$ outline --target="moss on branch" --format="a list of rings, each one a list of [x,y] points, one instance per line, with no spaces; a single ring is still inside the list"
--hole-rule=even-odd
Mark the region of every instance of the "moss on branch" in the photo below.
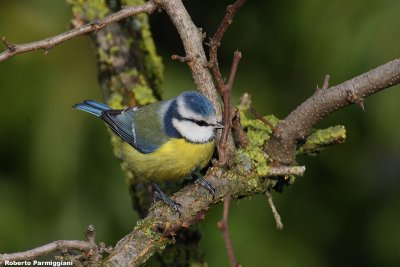
[[[307,154],[308,155],[315,155],[325,148],[327,146],[344,143],[346,138],[346,131],[345,127],[341,125],[336,125],[338,126],[334,126],[324,129],[314,130],[308,137],[306,141],[303,145],[299,147],[297,151],[297,155]]]
[[[157,53],[151,33],[147,14],[139,14],[123,21],[109,25],[92,37],[96,50],[99,73],[99,80],[106,102],[113,108],[120,109],[130,106],[145,105],[153,103],[161,99],[162,92],[161,87],[163,79],[163,66],[161,58]],[[128,163],[132,151],[132,147],[113,134],[110,129],[111,142],[115,156],[121,160],[121,167],[129,188],[133,206],[142,218],[146,215],[152,200],[148,188],[149,183],[135,176]],[[195,225],[192,229],[182,232],[176,238],[176,245],[166,250],[158,260],[164,266],[184,265],[188,263],[200,263],[203,256],[199,247],[200,232]],[[115,1],[95,0],[88,1],[76,0],[71,0],[74,21],[95,21],[127,5],[135,6],[143,4],[144,0],[119,0]],[[178,191],[179,182],[169,190],[160,185],[165,192]],[[155,234],[152,239],[157,239]],[[168,261],[171,257],[174,261]]]
[[[177,258],[182,258],[183,263],[201,263],[197,236],[189,249],[187,243],[178,245],[181,240],[191,235],[200,233],[196,229],[188,231],[182,236],[182,229],[188,228],[204,217],[208,208],[219,202],[227,195],[237,198],[262,193],[280,184],[280,179],[270,179],[271,176],[283,177],[285,181],[295,175],[302,175],[305,169],[298,166],[273,167],[262,147],[268,141],[273,131],[271,127],[256,119],[250,119],[245,116],[244,110],[240,110],[240,116],[243,127],[249,141],[249,145],[236,151],[234,157],[234,165],[230,170],[214,167],[208,170],[206,177],[216,190],[216,194],[214,198],[203,188],[195,184],[187,186],[173,195],[173,199],[182,205],[181,216],[161,202],[154,203],[147,214],[150,204],[146,184],[135,176],[128,164],[132,148],[111,133],[111,141],[115,156],[121,160],[121,166],[130,187],[133,206],[145,218],[139,221],[132,233],[120,240],[111,254],[105,261],[104,265],[138,266],[146,262],[148,258],[156,252],[161,252],[167,250],[167,245],[175,243],[174,249],[170,250],[161,261],[164,266],[176,265]],[[123,108],[127,106],[145,105],[160,100],[163,75],[163,67],[161,59],[157,54],[149,27],[148,18],[145,13],[114,24],[109,25],[92,37],[95,45],[99,71],[99,80],[107,103],[114,108]],[[121,0],[111,1],[93,0],[89,1],[69,0],[71,4],[75,23],[94,21],[120,9],[122,5],[136,5],[144,2],[141,0]],[[207,95],[215,93],[204,88],[214,88],[211,83],[206,86],[195,78],[196,83]],[[280,121],[271,115],[265,118],[275,126]],[[313,142],[313,150],[328,142]],[[173,10],[166,1],[163,6],[170,14]],[[204,71],[204,64],[200,64],[198,72]],[[197,69],[192,66],[192,72],[196,73]]]

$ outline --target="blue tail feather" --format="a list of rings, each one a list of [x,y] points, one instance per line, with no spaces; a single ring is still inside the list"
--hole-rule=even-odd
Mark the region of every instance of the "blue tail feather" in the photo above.
[[[90,106],[103,110],[108,110],[112,109],[108,106],[100,102],[99,102],[92,100],[86,100],[82,102]]]
[[[102,103],[92,100],[86,100],[81,103],[75,104],[73,107],[79,110],[81,110],[87,112],[96,116],[100,117],[103,111],[107,110],[111,110],[112,109],[108,106]]]

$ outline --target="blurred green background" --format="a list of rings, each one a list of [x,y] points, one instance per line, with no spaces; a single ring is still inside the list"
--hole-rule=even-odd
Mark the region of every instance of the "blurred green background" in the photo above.
[[[106,127],[99,121],[88,115],[72,109],[71,105],[87,98],[101,100],[101,93],[98,85],[94,52],[88,38],[82,37],[65,43],[51,50],[47,56],[40,51],[20,55],[0,64],[0,253],[22,251],[57,239],[82,239],[86,225],[93,224],[97,227],[97,240],[113,245],[134,226],[137,218],[130,206],[129,194],[117,161],[113,156]],[[233,202],[230,219],[230,227],[237,258],[245,266],[400,266],[400,104],[400,87],[396,86],[367,99],[365,113],[357,106],[349,107],[330,116],[317,126],[324,127],[336,124],[345,124],[348,133],[346,143],[327,149],[316,158],[304,157],[298,160],[307,166],[306,174],[281,194],[274,193],[274,201],[284,221],[284,231],[277,231],[267,202],[261,196]],[[331,74],[331,85],[337,84],[400,56],[400,0],[378,0],[327,1],[315,0],[253,1],[249,0],[237,15],[220,48],[220,63],[225,73],[229,70],[233,51],[238,48],[243,54],[234,88],[234,101],[244,92],[250,92],[257,111],[283,118],[295,107],[313,93],[317,84],[321,85],[325,74]],[[1,0],[0,5],[0,36],[6,36],[12,42],[28,42],[57,34],[69,28],[70,10],[64,1],[40,0]],[[183,54],[178,35],[164,13],[151,15],[151,21],[158,51],[164,57],[165,69],[164,97],[169,98],[181,91],[194,88],[188,68],[183,63],[169,61],[170,54]],[[222,205],[216,205],[201,224],[203,231],[202,247],[209,266],[228,266],[228,260],[222,237],[216,226],[222,212]],[[230,1],[192,1],[184,1],[195,23],[212,37]]]

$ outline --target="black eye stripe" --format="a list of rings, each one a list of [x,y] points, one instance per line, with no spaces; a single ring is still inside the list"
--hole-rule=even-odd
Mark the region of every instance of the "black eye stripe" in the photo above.
[[[198,120],[187,118],[182,119],[188,121],[189,121],[194,123],[200,126],[211,126],[210,124],[202,120]]]
[[[209,126],[209,124],[204,121],[196,121],[196,124],[200,126]]]

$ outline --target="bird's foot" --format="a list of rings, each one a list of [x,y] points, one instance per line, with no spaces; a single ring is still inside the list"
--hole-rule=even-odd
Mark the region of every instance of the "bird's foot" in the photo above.
[[[192,176],[195,181],[194,182],[205,188],[213,197],[214,199],[215,195],[215,190],[213,186],[200,175],[193,173]]]
[[[181,204],[178,203],[169,198],[167,194],[166,194],[154,183],[152,184],[153,188],[153,194],[154,198],[160,200],[165,204],[169,206],[179,213],[179,217],[181,214],[180,210]]]

